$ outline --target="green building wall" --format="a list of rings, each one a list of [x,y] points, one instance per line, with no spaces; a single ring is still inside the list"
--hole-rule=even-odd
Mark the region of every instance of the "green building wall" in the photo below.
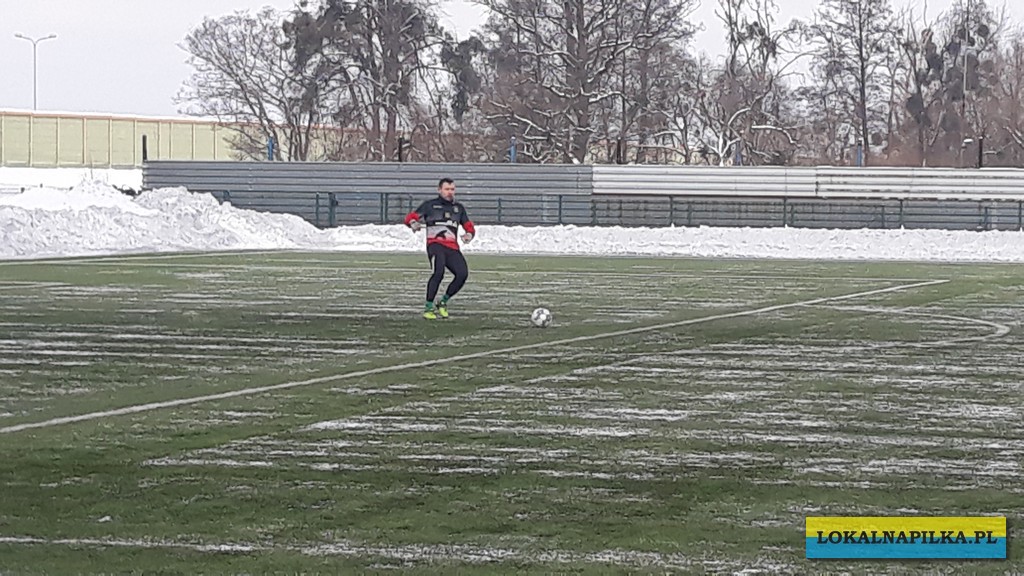
[[[58,167],[129,168],[141,167],[143,161],[142,136],[146,135],[148,158],[154,160],[235,160],[229,141],[231,131],[213,122],[183,119],[13,111],[0,111],[0,166],[53,168]]]

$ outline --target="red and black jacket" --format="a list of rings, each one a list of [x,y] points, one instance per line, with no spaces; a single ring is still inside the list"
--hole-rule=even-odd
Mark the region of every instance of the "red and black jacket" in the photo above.
[[[435,198],[424,202],[417,208],[407,215],[404,222],[408,226],[415,220],[419,220],[426,225],[427,245],[436,243],[459,251],[458,230],[460,224],[467,233],[475,234],[475,228],[464,206],[459,202],[447,200],[439,195]]]

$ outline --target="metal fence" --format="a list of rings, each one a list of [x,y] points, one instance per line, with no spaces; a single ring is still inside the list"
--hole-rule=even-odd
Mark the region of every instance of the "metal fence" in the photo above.
[[[206,192],[244,209],[296,214],[320,227],[373,223],[396,223],[423,200],[432,196],[440,177],[449,176],[456,180],[459,195],[476,223],[532,226],[563,224],[603,226],[696,226],[846,228],[931,228],[965,230],[1024,230],[1024,170],[945,170],[802,168],[737,168],[638,166],[593,166],[484,164],[205,162],[151,162],[144,167],[144,187],[182,186],[197,192]]]
[[[208,192],[239,207],[270,212],[295,214],[319,226],[329,226],[397,222],[420,203],[434,195],[441,177],[451,177],[456,181],[459,199],[465,202],[476,222],[527,225],[540,225],[562,223],[589,223],[591,219],[589,199],[592,188],[592,173],[589,168],[545,165],[379,163],[177,162],[151,162],[144,167],[143,174],[145,188],[182,186],[196,192]]]
[[[1024,201],[970,201],[854,199],[827,200],[749,197],[745,198],[720,198],[664,196],[653,197],[633,196],[627,197],[593,196],[594,225],[648,226],[699,226],[828,228],[843,229],[866,228],[884,229],[889,228],[968,230],[1024,230]]]
[[[552,195],[591,194],[593,187],[593,171],[587,166],[488,164],[368,163],[270,162],[220,162],[152,161],[143,167],[144,186],[149,187],[183,186],[196,191],[260,192],[278,195],[294,192],[327,192],[360,194],[403,193],[414,195],[429,194],[436,189],[441,176],[456,179],[459,195],[487,194],[495,195],[548,194]]]
[[[594,195],[652,195],[809,198],[1000,200],[1024,200],[1024,170],[1004,168],[973,170],[930,168],[756,167],[711,168],[703,166],[603,166],[593,166]]]
[[[222,202],[228,202],[237,207],[267,212],[298,215],[319,227],[401,222],[408,213],[431,196],[430,192],[423,194],[385,193],[292,192],[285,195],[272,195],[246,192],[210,191],[212,195]],[[475,223],[532,226],[563,224],[591,225],[595,223],[595,205],[584,195],[525,195],[459,194],[459,201],[464,202],[471,217]]]

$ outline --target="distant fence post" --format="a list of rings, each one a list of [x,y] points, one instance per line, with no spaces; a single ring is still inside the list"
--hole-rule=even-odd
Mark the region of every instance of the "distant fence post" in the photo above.
[[[142,138],[142,158],[143,162],[148,162],[148,154],[147,135],[143,133]]]
[[[267,157],[268,161],[274,161],[274,154],[275,142],[273,137],[269,137],[267,144]]]

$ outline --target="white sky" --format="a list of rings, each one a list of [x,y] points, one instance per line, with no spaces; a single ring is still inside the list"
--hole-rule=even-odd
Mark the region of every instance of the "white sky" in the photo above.
[[[254,10],[266,4],[284,10],[294,5],[294,0],[0,0],[0,109],[32,109],[32,44],[13,36],[17,33],[36,38],[53,33],[59,37],[38,44],[38,110],[170,116],[178,115],[173,99],[192,70],[185,62],[186,53],[177,46],[205,16],[217,17],[238,10]],[[461,39],[483,20],[483,9],[466,0],[442,0],[443,19]],[[714,13],[717,0],[703,0],[694,18],[706,29],[697,36],[698,49],[714,54],[721,52],[723,33]],[[815,0],[778,0],[781,21],[811,17],[816,5]],[[1024,0],[1006,0],[1007,10],[1015,22],[1024,23]],[[928,9],[933,16],[959,0],[929,0]],[[922,7],[924,2],[912,0],[893,0],[899,8],[911,2]],[[1002,0],[990,0],[993,5],[1002,5]]]

